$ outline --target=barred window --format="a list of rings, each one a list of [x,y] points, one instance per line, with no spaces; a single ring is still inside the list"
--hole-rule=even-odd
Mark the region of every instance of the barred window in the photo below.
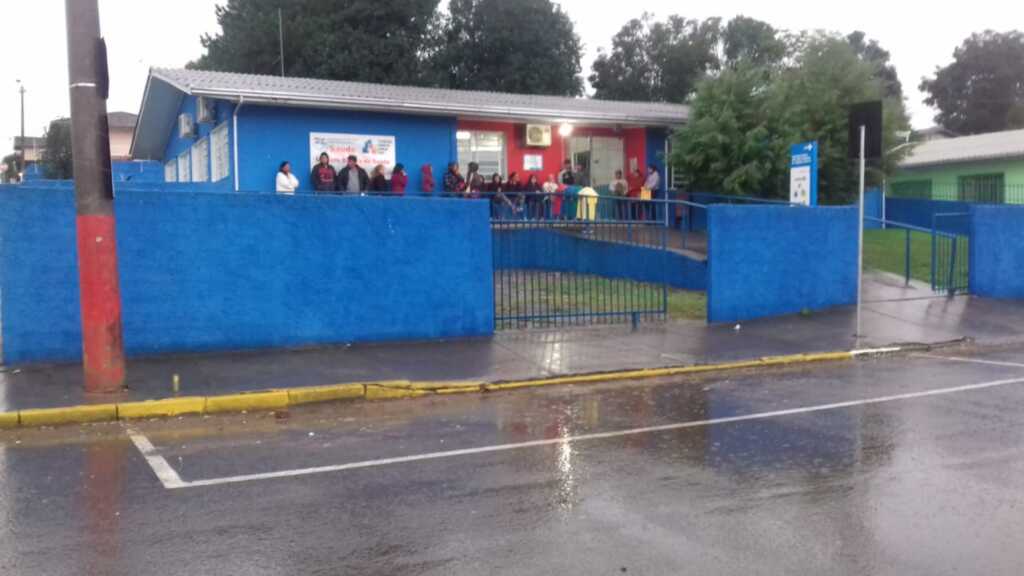
[[[1005,203],[1005,192],[1004,173],[991,174],[962,175],[958,179],[958,200],[966,202],[989,203]]]

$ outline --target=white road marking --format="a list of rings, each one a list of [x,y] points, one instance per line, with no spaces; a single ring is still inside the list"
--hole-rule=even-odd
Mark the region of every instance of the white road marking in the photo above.
[[[129,429],[128,433],[166,489],[175,489],[210,486],[295,477],[376,467],[397,464],[530,448],[677,430],[729,423],[757,420],[891,402],[946,395],[1024,383],[1024,377],[908,393],[734,416],[572,436],[419,454],[333,465],[187,481],[182,480],[164,458],[158,454],[148,439],[139,432]]]
[[[157,477],[166,489],[172,489],[184,487],[186,483],[182,481],[179,475],[170,465],[163,456],[159,455],[154,447],[147,437],[133,429],[127,429],[127,433],[134,444],[143,456]]]
[[[957,362],[970,363],[997,366],[1021,368],[1024,368],[1024,363],[1019,363],[1003,361],[988,360],[964,357],[955,357],[927,354],[915,354],[914,357],[942,360]]]

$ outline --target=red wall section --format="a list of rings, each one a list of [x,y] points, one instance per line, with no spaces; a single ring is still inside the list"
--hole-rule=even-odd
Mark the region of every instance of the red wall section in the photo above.
[[[557,131],[557,126],[552,125],[552,143],[550,147],[525,147],[524,142],[524,124],[517,124],[498,122],[476,121],[468,121],[460,120],[457,125],[458,130],[490,131],[504,133],[506,144],[508,172],[518,172],[521,181],[525,182],[530,173],[523,172],[524,154],[540,154],[543,158],[543,170],[535,173],[543,183],[548,174],[557,174],[561,167],[563,159],[563,141]],[[508,177],[506,172],[502,177]]]
[[[646,130],[643,127],[623,130],[624,140],[624,148],[626,156],[625,165],[627,177],[635,158],[635,164],[643,173],[646,162]]]
[[[543,156],[544,167],[542,171],[536,173],[540,180],[544,181],[548,174],[558,174],[566,157],[564,139],[558,134],[558,125],[552,124],[552,145],[546,148],[528,147],[524,146],[524,124],[517,124],[501,122],[459,120],[456,129],[464,130],[503,132],[506,142],[508,172],[517,171],[524,183],[530,173],[523,172],[524,154],[539,154]],[[632,128],[620,130],[603,127],[590,127],[576,126],[573,133],[574,136],[600,136],[623,137],[626,157],[624,165],[629,169],[631,159],[635,158],[637,166],[643,171],[646,163],[646,130],[642,128]]]

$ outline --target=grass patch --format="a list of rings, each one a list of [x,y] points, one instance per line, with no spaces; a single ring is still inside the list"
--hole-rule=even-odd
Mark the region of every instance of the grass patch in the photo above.
[[[864,230],[864,267],[881,270],[903,276],[905,273],[906,231],[899,229]],[[910,270],[912,278],[927,283],[931,281],[931,260],[932,242],[930,234],[916,231],[910,231]]]
[[[601,317],[570,317],[575,314],[603,314],[627,312],[654,313],[662,309],[664,293],[661,285],[595,276],[564,273],[516,270],[505,270],[495,275],[495,292],[496,314],[500,318],[524,316],[564,316],[547,320],[530,320],[530,326],[545,326],[565,324],[615,323],[630,322],[629,316],[620,315]],[[704,319],[706,315],[706,293],[669,288],[667,294],[667,309],[669,319]],[[522,322],[510,321],[501,327],[510,324],[521,326]]]

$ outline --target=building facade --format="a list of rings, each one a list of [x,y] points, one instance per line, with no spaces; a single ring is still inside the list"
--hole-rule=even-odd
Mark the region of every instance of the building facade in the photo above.
[[[583,167],[593,186],[608,184],[617,170],[645,169],[648,164],[656,165],[666,182],[665,164],[670,130],[687,122],[688,107],[671,104],[604,101],[558,97],[463,91],[199,71],[154,69],[150,74],[132,146],[132,158],[161,161],[166,181],[206,183],[213,189],[227,191],[273,191],[277,169],[284,160],[290,162],[303,190],[310,191],[309,172],[321,152],[328,152],[337,168],[348,154],[355,154],[366,171],[381,163],[388,172],[397,163],[403,164],[409,176],[408,194],[420,193],[422,168],[429,165],[436,183],[433,192],[440,191],[443,172],[450,161],[459,163],[464,174],[470,161],[480,164],[483,175],[518,173],[523,181],[532,173],[543,179],[560,171],[566,158]]]
[[[898,171],[888,184],[887,194],[896,197],[975,202],[1024,204],[1024,129],[993,133],[928,141],[914,145],[907,157],[900,163]]]

